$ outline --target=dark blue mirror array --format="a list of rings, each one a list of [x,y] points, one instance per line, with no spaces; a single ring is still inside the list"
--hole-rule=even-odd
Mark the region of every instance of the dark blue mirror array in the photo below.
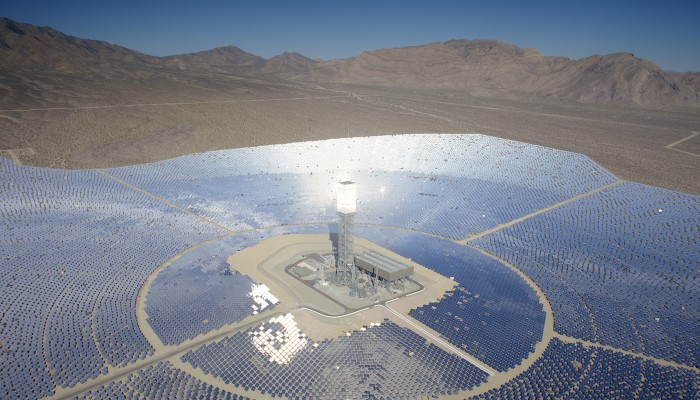
[[[149,360],[155,353],[138,326],[135,309],[140,293],[146,297],[150,325],[164,343],[177,344],[247,317],[247,299],[240,296],[253,281],[235,271],[222,274],[226,253],[274,235],[295,232],[326,232],[335,221],[334,184],[345,177],[360,182],[357,221],[362,235],[458,281],[457,289],[438,301],[412,310],[409,315],[440,333],[445,339],[502,372],[517,368],[542,338],[543,310],[533,290],[508,267],[470,247],[477,247],[523,271],[544,293],[554,312],[555,337],[535,364],[513,380],[483,395],[489,398],[546,398],[553,394],[571,398],[698,398],[700,339],[700,201],[697,196],[621,181],[582,155],[479,135],[432,135],[428,134],[344,139],[212,152],[119,169],[70,171],[20,166],[0,157],[0,398],[43,398],[91,381],[113,370]],[[171,397],[238,398],[233,394],[191,376],[172,364],[160,361],[84,395],[103,398],[126,397],[166,398]],[[383,381],[372,364],[361,364],[367,356],[361,343],[351,342],[377,327],[328,341],[328,346],[364,355],[351,362],[361,365],[354,381],[319,392],[299,391],[320,397],[337,388],[368,397],[379,392],[390,398],[403,389]],[[439,390],[422,388],[421,382],[403,385],[411,392],[438,396],[481,385],[483,378],[456,359],[453,376],[433,362],[424,361],[440,378],[434,381],[414,372]],[[426,349],[412,333],[389,330],[369,340],[403,360],[385,341],[390,337]],[[461,245],[453,242],[494,228],[499,230]],[[563,338],[610,346],[614,351],[565,342]],[[149,293],[141,293],[145,281],[163,265]],[[440,349],[425,352],[427,359],[452,360]],[[552,209],[505,227],[498,226],[555,205]],[[192,247],[248,228],[252,231]],[[202,357],[201,365],[226,361]],[[639,358],[629,354],[645,355],[667,363]],[[181,258],[166,266],[168,260],[184,251]]]
[[[410,311],[409,315],[438,332],[451,343],[495,369],[503,372],[516,366],[534,350],[537,343],[541,341],[545,320],[545,314],[535,291],[515,272],[496,260],[474,249],[446,240],[414,232],[389,229],[367,228],[358,230],[358,235],[362,236],[447,277],[453,278],[459,285],[441,299]]]
[[[698,197],[630,182],[624,182],[614,187],[568,204],[477,240],[474,244],[516,265],[544,290],[554,310],[556,331],[566,335],[700,368],[700,201]]]
[[[136,323],[135,312],[136,297],[143,283],[155,268],[182,250],[223,233],[218,229],[94,171],[67,171],[17,166],[0,157],[0,270],[0,383],[0,398],[37,398],[53,394],[56,387],[70,387],[106,373],[109,366],[122,366],[152,355],[153,350]]]
[[[146,299],[146,312],[148,316],[148,322],[163,343],[167,345],[175,345],[231,323],[238,322],[252,314],[255,303],[248,295],[255,282],[249,277],[229,268],[225,257],[258,241],[239,237],[232,237],[205,244],[187,252],[164,268],[152,282]],[[274,304],[269,304],[270,309],[274,308]]]
[[[251,400],[247,397],[239,396],[205,383],[176,368],[169,362],[163,361],[128,375],[125,379],[111,382],[108,384],[86,392],[74,398],[78,400],[109,399],[131,399],[135,398],[146,399],[202,399],[200,398],[223,400]]]
[[[549,344],[544,354],[527,371],[501,386],[470,399],[477,400],[549,399],[560,398],[579,400],[592,399],[696,399],[698,395],[698,374],[686,369],[679,369],[606,349],[585,347],[579,343],[565,343],[555,337]]]
[[[334,339],[313,342],[306,337],[307,345],[286,364],[279,364],[272,362],[252,345],[249,334],[258,328],[252,328],[185,354],[182,360],[227,383],[248,390],[256,390],[275,397],[327,399],[339,399],[373,397],[378,398],[415,398],[454,394],[473,387],[485,381],[487,374],[460,357],[446,352],[433,344],[429,344],[420,336],[385,319],[379,326],[371,326]]]

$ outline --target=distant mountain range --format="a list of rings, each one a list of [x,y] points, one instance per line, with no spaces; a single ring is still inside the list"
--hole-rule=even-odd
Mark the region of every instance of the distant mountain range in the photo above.
[[[280,78],[292,78],[320,83],[336,83],[381,86],[409,89],[430,89],[464,91],[477,96],[520,97],[535,96],[593,104],[611,104],[649,108],[700,107],[700,73],[667,73],[651,62],[627,53],[591,56],[577,60],[561,57],[544,56],[535,49],[525,49],[493,40],[457,40],[401,48],[367,51],[355,57],[328,61],[313,60],[297,53],[286,53],[267,59],[246,52],[234,46],[221,47],[201,52],[163,57],[152,56],[105,42],[73,37],[48,27],[39,27],[0,17],[0,69],[5,77],[0,83],[0,92],[17,96],[32,90],[20,86],[31,75],[59,74],[77,75],[86,80],[140,79],[154,73],[177,76],[178,71],[192,71]]]

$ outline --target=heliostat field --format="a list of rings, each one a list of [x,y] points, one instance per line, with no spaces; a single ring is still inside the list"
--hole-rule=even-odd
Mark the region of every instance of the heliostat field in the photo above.
[[[0,157],[0,213],[3,233],[0,237],[0,397],[7,398],[269,398],[653,398],[697,398],[700,384],[700,252],[700,199],[695,196],[621,180],[580,154],[480,135],[421,134],[329,140],[200,153],[154,163],[102,170],[62,170],[20,166]],[[345,309],[284,275],[282,267],[306,248],[322,252],[336,232],[335,186],[347,178],[357,182],[357,237],[415,263],[423,290],[387,301]],[[260,261],[252,261],[250,251],[259,253]]]

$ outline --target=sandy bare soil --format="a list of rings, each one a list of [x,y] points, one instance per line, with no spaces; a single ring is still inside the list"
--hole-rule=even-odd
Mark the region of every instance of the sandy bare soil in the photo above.
[[[697,171],[700,164],[700,135],[700,113],[654,111],[521,98],[510,100],[472,97],[462,92],[406,90],[308,83],[217,75],[197,75],[174,88],[151,81],[140,90],[132,83],[102,89],[99,96],[22,108],[4,104],[0,114],[0,150],[28,149],[33,151],[2,152],[4,156],[14,155],[24,164],[65,168],[98,168],[149,162],[202,151],[345,137],[428,132],[481,133],[585,154],[621,178],[695,194],[700,193]]]

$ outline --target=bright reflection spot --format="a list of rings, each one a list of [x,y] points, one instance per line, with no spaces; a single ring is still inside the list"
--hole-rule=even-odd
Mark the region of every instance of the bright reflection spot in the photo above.
[[[267,306],[272,305],[279,303],[279,300],[272,294],[267,286],[263,284],[254,284],[251,286],[251,290],[248,294],[248,297],[252,299],[256,304],[252,305],[253,310],[253,314],[263,311]]]
[[[288,314],[275,317],[270,319],[267,324],[263,324],[256,330],[249,333],[252,337],[253,345],[263,354],[269,356],[269,361],[279,364],[286,364],[290,362],[292,358],[308,344],[308,340],[305,334],[299,330],[292,314]]]

